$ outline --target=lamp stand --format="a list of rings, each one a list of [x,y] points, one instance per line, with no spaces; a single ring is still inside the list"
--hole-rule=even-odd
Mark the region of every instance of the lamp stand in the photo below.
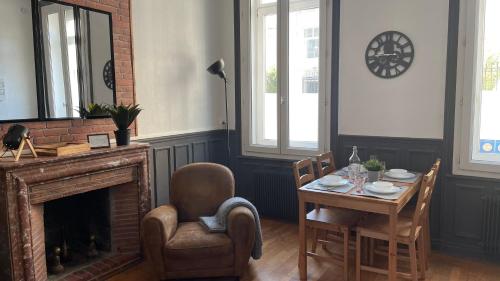
[[[228,112],[228,95],[227,84],[227,80],[228,79],[224,78],[225,92],[225,110],[226,122],[225,123],[227,147],[228,159],[228,165],[230,165],[231,157],[230,137],[229,125]]]

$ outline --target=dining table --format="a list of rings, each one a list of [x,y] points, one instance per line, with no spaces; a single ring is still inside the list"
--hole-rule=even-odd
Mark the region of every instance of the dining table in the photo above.
[[[335,189],[331,190],[327,190],[313,189],[306,185],[298,189],[299,211],[299,256],[298,263],[300,278],[301,281],[307,280],[307,260],[306,251],[307,243],[306,224],[307,204],[309,203],[354,210],[386,215],[389,217],[389,224],[390,228],[389,235],[388,262],[388,281],[395,281],[397,277],[397,230],[398,216],[400,212],[417,192],[418,192],[422,178],[422,174],[417,174],[414,182],[403,181],[394,183],[404,188],[398,198],[392,200],[379,198],[371,196],[359,195],[360,187],[353,186],[349,191],[343,192],[335,192]],[[314,184],[316,181],[309,184]]]

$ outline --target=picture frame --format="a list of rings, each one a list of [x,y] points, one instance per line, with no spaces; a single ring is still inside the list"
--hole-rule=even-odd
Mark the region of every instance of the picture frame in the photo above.
[[[111,146],[109,136],[108,134],[88,134],[87,137],[88,142],[90,145],[91,149],[108,148],[112,147]]]

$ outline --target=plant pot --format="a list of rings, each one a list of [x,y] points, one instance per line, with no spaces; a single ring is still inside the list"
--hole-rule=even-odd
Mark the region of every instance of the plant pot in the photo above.
[[[379,175],[379,171],[368,171],[368,180],[369,182],[373,182],[378,181]]]
[[[117,146],[125,146],[130,144],[130,129],[125,129],[127,130],[117,130],[113,133],[115,133],[116,142]]]

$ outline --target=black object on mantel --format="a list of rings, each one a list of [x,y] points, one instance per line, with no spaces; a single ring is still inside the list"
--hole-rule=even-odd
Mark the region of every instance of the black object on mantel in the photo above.
[[[218,75],[220,78],[224,80],[225,88],[225,111],[226,117],[225,126],[227,138],[228,163],[230,164],[230,159],[231,155],[230,148],[230,135],[229,130],[228,109],[228,96],[227,85],[228,83],[225,71],[224,70],[225,64],[223,59],[221,58],[215,62],[209,67],[207,69],[208,72],[214,75]]]
[[[18,124],[14,124],[9,128],[7,133],[3,137],[2,143],[2,147],[0,153],[0,159],[6,152],[10,151],[15,159],[15,162],[19,160],[25,145],[27,144],[32,154],[36,159],[37,155],[31,142],[28,128]],[[17,154],[14,153],[14,150],[17,150]]]

